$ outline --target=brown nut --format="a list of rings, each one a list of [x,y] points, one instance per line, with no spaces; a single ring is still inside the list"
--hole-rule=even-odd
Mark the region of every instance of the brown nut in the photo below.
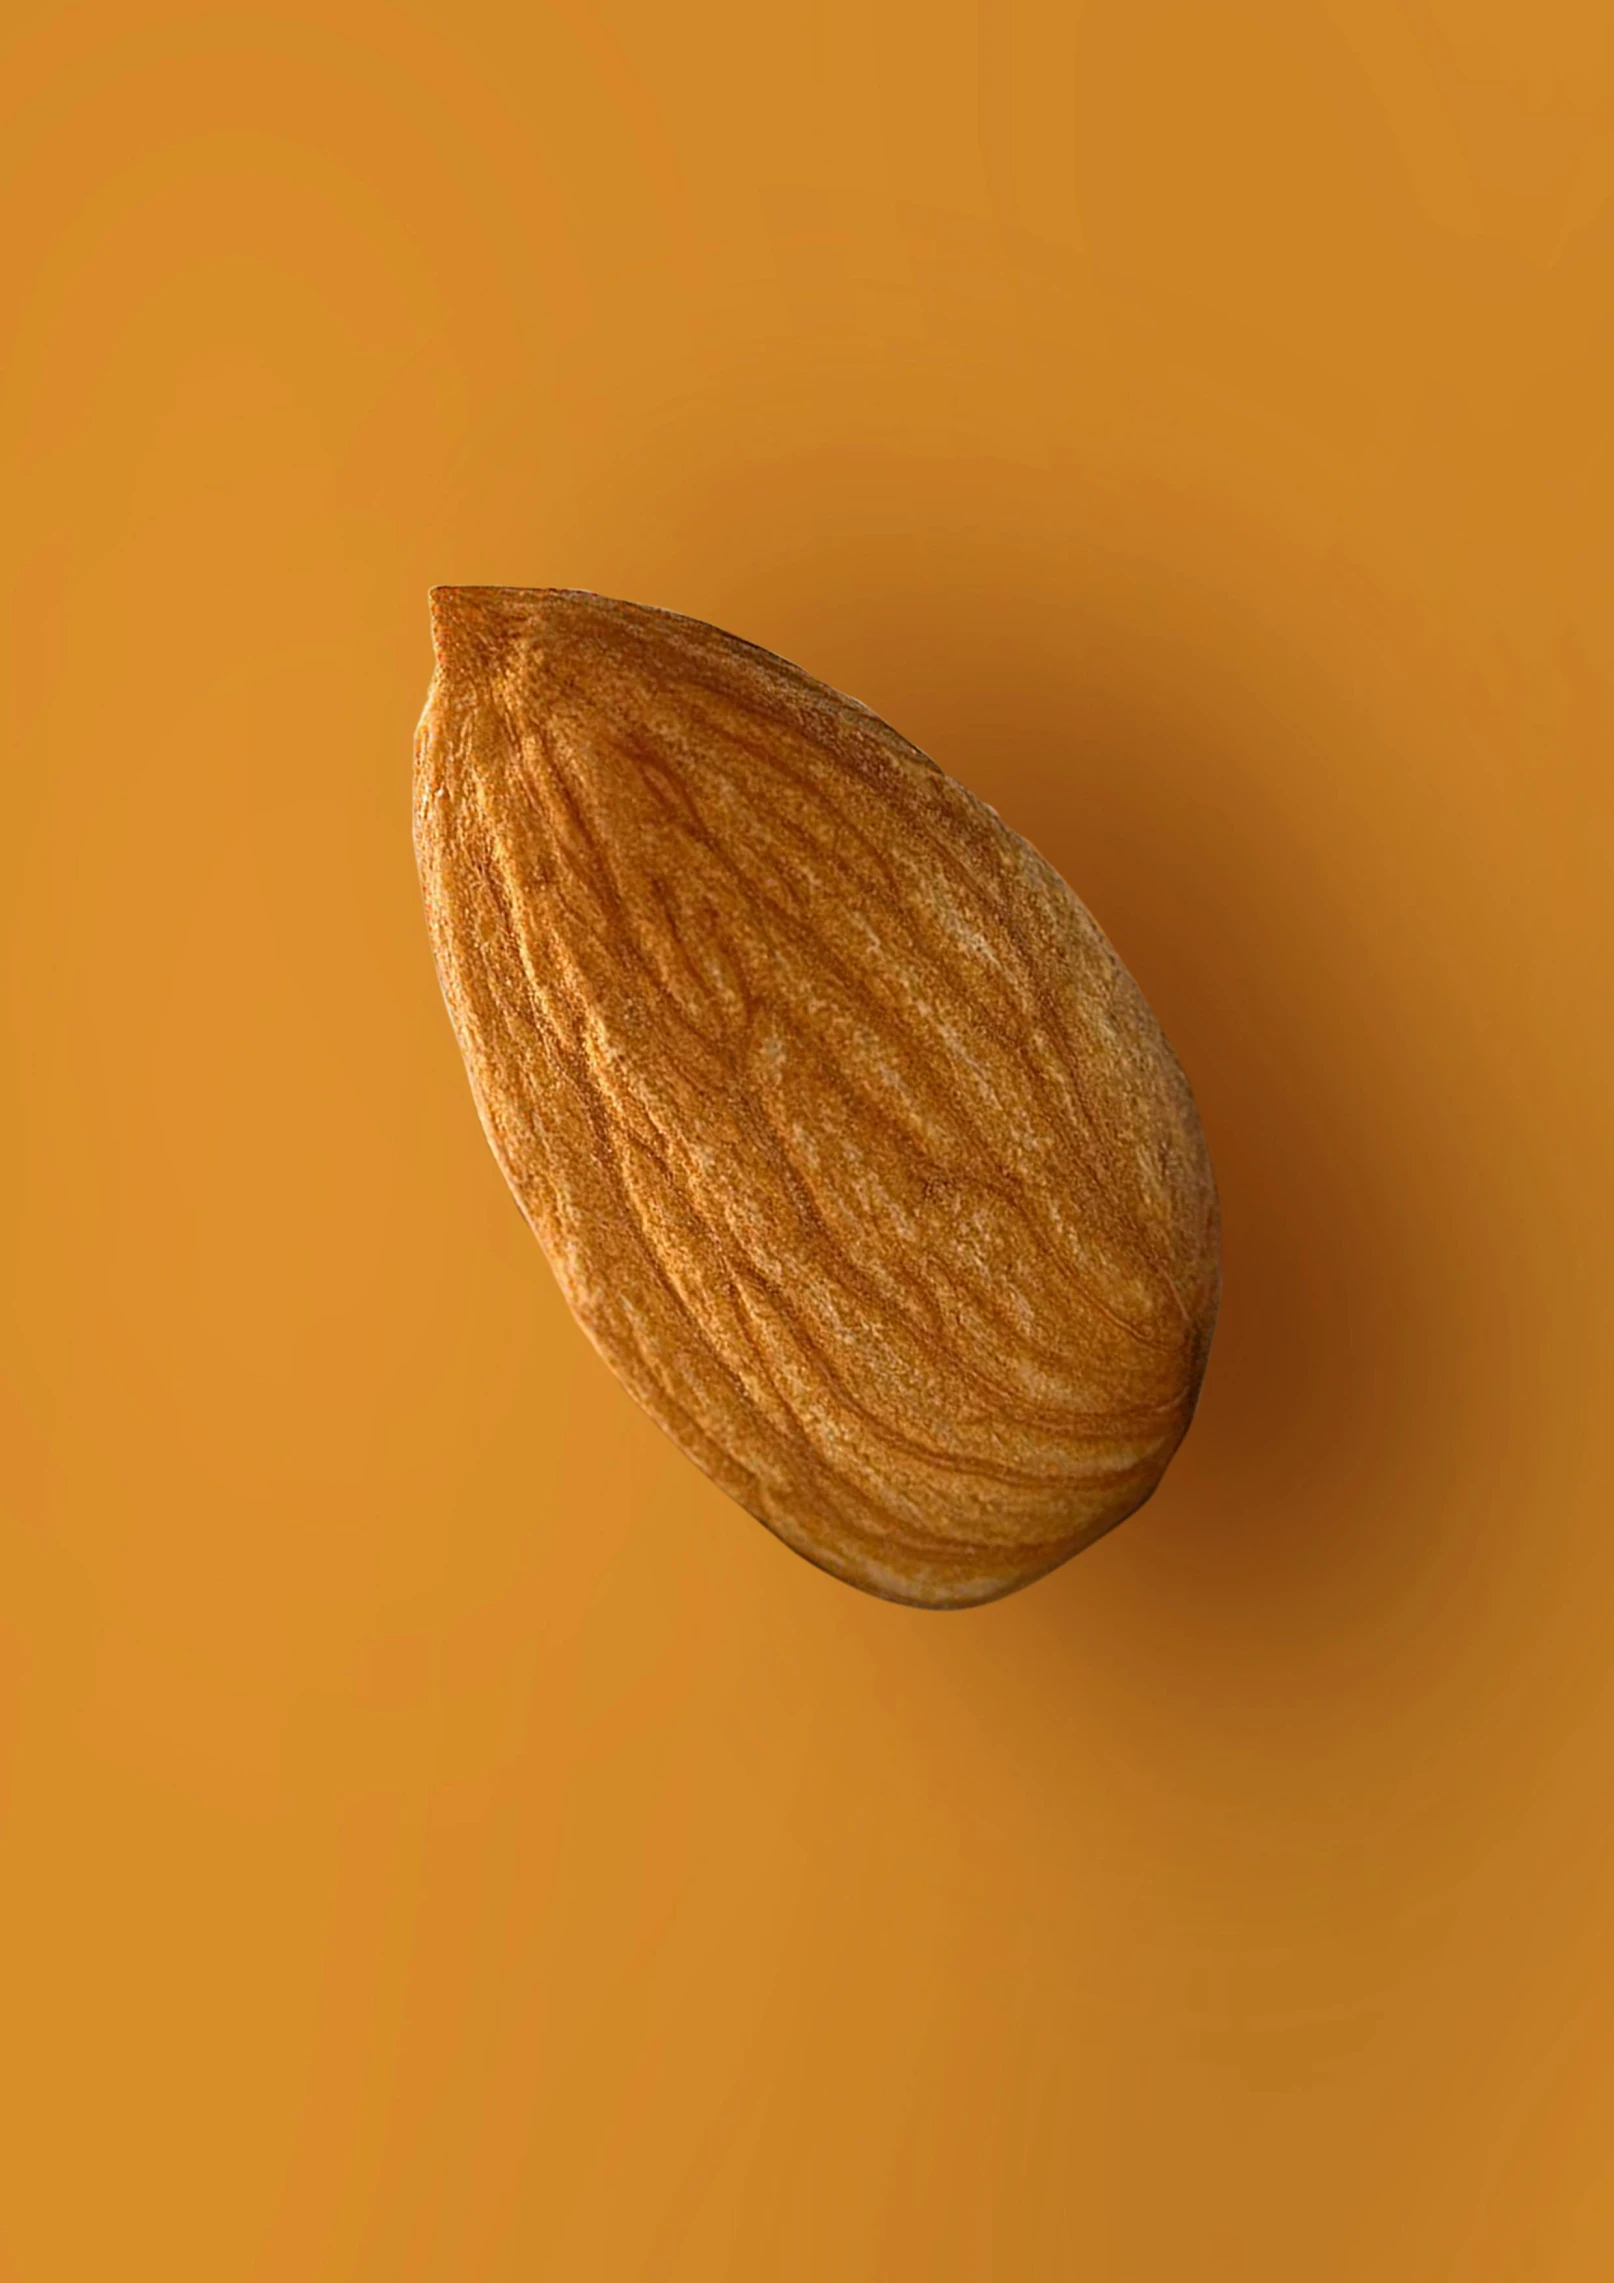
[[[432,596],[437,665],[416,745],[415,840],[437,968],[488,1139],[576,1315],[625,1386],[714,1481],[804,1557],[872,1594],[933,1608],[978,1604],[1033,1581],[1114,1526],[1148,1498],[1191,1420],[1219,1292],[1218,1214],[1211,1168],[1189,1088],[1139,990],[1070,888],[999,817],[868,710],[765,651],[681,615],[566,590],[439,587]]]

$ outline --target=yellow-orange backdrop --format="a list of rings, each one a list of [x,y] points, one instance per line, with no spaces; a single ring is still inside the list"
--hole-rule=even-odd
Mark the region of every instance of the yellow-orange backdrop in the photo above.
[[[1169,2283],[1590,2283],[1614,2271],[1614,1680],[1607,1422],[1609,802],[1614,726],[1614,18],[1592,0],[785,0],[53,4],[16,0],[0,58],[3,327],[7,1413],[1,1588],[0,2273],[8,2282]],[[962,1618],[881,1607],[811,1571],[730,1506],[637,1414],[573,1327],[483,1145],[431,975],[408,845],[408,768],[432,580],[581,584],[714,618],[870,701],[1030,835],[1088,899],[1149,992],[1197,1086],[1225,1192],[1228,1297],[1198,1425],[1152,1507],[1044,1586]]]

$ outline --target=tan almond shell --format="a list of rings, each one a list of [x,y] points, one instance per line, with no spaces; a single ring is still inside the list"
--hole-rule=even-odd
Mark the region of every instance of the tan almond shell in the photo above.
[[[823,1570],[882,1597],[937,1609],[982,1603],[1033,1581],[1113,1527],[1148,1498],[1191,1420],[1220,1291],[1214,1177],[1189,1088],[1138,988],[1071,889],[998,816],[867,709],[761,649],[677,614],[565,590],[454,587],[432,593],[437,666],[416,743],[415,842],[439,976],[489,1142],[578,1319],[627,1388],[688,1456],[745,1509]]]

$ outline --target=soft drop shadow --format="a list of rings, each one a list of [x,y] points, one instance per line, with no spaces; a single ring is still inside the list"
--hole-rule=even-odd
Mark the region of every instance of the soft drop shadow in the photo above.
[[[1211,1142],[1225,1213],[1225,1302],[1198,1418],[1159,1493],[1134,1520],[1050,1580],[971,1622],[1039,1636],[1069,1631],[1101,1595],[1106,1627],[1137,1624],[1160,1656],[1186,1654],[1292,1686],[1296,1667],[1358,1634],[1381,1659],[1391,1634],[1409,1635],[1446,1564],[1488,1373],[1471,1285],[1483,1244],[1439,1170],[1449,1108],[1424,1060],[1428,1008],[1393,959],[1397,851],[1376,847],[1370,819],[1328,791],[1352,772],[1351,739],[1367,734],[1323,673],[1286,658],[1215,598],[1136,571],[1123,592],[1068,554],[981,567],[972,548],[917,550],[906,534],[883,581],[864,538],[855,562],[836,544],[798,551],[765,603],[791,621],[797,656],[818,669],[838,654],[841,680],[996,807],[1058,867],[1096,914],[1150,998],[1193,1083]]]

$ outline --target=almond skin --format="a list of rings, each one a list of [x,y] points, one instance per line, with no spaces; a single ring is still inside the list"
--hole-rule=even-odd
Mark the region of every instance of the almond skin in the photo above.
[[[438,587],[432,595],[436,669],[415,746],[415,842],[438,973],[489,1142],[577,1317],[618,1377],[688,1456],[787,1544],[831,1574],[884,1598],[936,1609],[981,1604],[1031,1582],[1101,1536],[1148,1498],[1190,1422],[1220,1290],[1215,1181],[1189,1088],[1142,996],[1082,903],[1024,840],[870,711],[768,652],[683,616],[569,590]]]

